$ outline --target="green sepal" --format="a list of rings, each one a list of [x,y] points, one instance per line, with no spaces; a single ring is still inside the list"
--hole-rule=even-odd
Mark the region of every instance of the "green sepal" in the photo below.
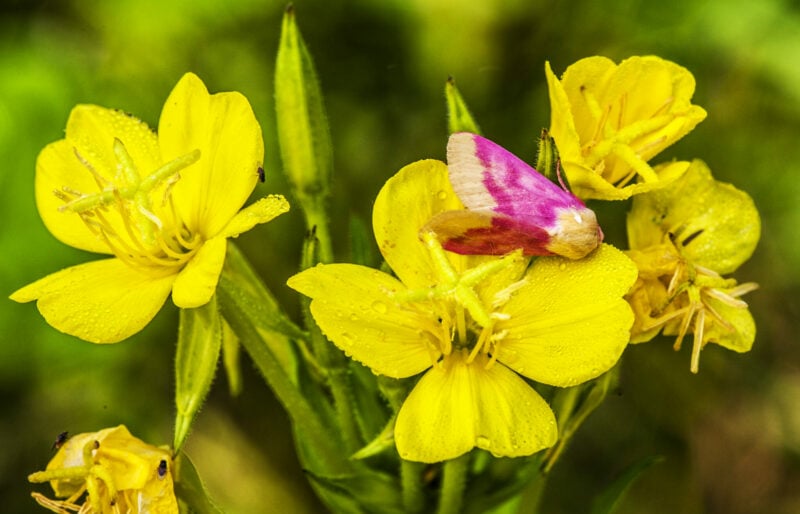
[[[620,475],[605,491],[595,498],[592,504],[591,514],[612,514],[616,511],[625,495],[632,484],[646,471],[652,466],[663,461],[663,457],[657,456],[649,456],[633,464]]]
[[[555,183],[563,186],[570,190],[566,174],[561,172],[560,168],[558,150],[554,140],[550,135],[547,129],[543,128],[540,135],[538,146],[537,157],[535,169]]]
[[[222,346],[223,365],[228,379],[229,391],[230,395],[234,397],[238,396],[241,392],[243,387],[242,382],[240,364],[240,345],[239,340],[235,333],[223,319]]]
[[[178,452],[173,462],[174,484],[175,493],[179,501],[179,506],[181,514],[222,514],[223,511],[217,506],[208,493],[196,469],[191,461],[184,452]]]
[[[449,76],[445,86],[445,94],[447,106],[448,124],[448,130],[450,134],[458,132],[470,132],[476,134],[481,134],[480,128],[471,114],[469,109],[455,84],[455,80]]]
[[[325,476],[313,473],[307,470],[306,475],[319,494],[333,511],[339,514],[365,514],[378,512],[384,514],[403,514],[402,500],[400,492],[400,486],[395,478],[374,470],[368,473]]]
[[[192,422],[207,396],[214,376],[219,358],[222,340],[222,322],[217,306],[217,299],[215,294],[206,305],[192,309],[181,309],[175,363],[176,382],[175,401],[177,410],[176,415],[174,441],[173,448],[180,450],[190,430]]]
[[[276,116],[280,149],[284,168],[298,198],[302,200],[309,197],[324,196],[328,194],[332,168],[332,148],[329,128],[318,81],[313,62],[296,24],[294,9],[291,5],[285,11],[275,69],[275,90]]]
[[[392,416],[381,432],[365,446],[352,455],[352,459],[358,460],[363,459],[377,455],[394,448],[394,425],[396,420],[396,416]]]

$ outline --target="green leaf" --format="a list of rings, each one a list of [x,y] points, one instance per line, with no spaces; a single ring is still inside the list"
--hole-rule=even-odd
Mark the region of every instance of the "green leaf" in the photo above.
[[[175,424],[174,447],[177,451],[181,448],[190,430],[192,422],[207,396],[214,376],[220,353],[222,338],[222,323],[217,306],[216,294],[207,305],[192,309],[181,309],[175,362],[176,382],[175,400],[177,411]]]
[[[182,513],[205,514],[222,514],[222,510],[213,502],[208,493],[192,462],[184,452],[179,452],[174,461],[174,481],[175,492],[180,503]]]
[[[592,505],[591,514],[613,514],[617,509],[629,488],[639,477],[653,465],[660,462],[664,459],[659,456],[650,456],[632,465],[619,477],[599,496],[595,498]]]
[[[239,340],[235,333],[223,319],[222,346],[223,364],[228,380],[230,396],[237,397],[242,391],[242,381],[240,367],[240,345]]]
[[[338,513],[361,513],[404,514],[400,492],[400,485],[394,477],[373,470],[372,472],[347,475],[324,476],[306,471],[311,483],[334,511]]]
[[[601,405],[610,390],[614,388],[618,382],[619,374],[619,364],[609,371],[592,381],[573,387],[560,390],[552,402],[559,427],[559,438],[556,444],[548,450],[544,458],[543,467],[544,473],[548,473],[560,456],[580,426],[584,423],[591,413]]]
[[[445,91],[445,95],[447,104],[448,122],[448,130],[450,134],[458,132],[469,132],[477,134],[481,133],[479,127],[473,118],[463,98],[457,88],[454,80],[451,76],[446,82]]]

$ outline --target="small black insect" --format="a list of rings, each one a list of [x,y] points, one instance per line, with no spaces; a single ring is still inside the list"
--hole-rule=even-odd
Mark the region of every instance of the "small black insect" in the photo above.
[[[68,440],[69,436],[67,431],[64,431],[59,434],[55,440],[52,446],[52,449],[55,450],[60,449],[67,440]]]
[[[159,465],[157,469],[158,479],[162,479],[166,476],[168,468],[167,467],[167,461],[164,459],[162,459],[159,464]]]
[[[263,168],[264,167],[258,167],[258,169],[257,171],[260,182],[265,182],[265,172]]]

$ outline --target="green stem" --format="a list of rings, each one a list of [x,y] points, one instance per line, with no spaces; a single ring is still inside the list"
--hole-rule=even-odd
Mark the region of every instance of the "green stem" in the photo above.
[[[461,513],[463,505],[463,499],[466,482],[466,475],[469,468],[469,453],[452,460],[445,462],[443,469],[444,474],[441,491],[440,502],[438,507],[437,514],[457,514]]]
[[[325,427],[316,412],[309,404],[289,377],[279,361],[271,352],[260,336],[252,318],[248,315],[246,302],[241,300],[238,290],[224,272],[220,278],[217,293],[220,297],[223,315],[239,337],[243,346],[289,415],[297,432],[302,434],[304,446],[309,453],[313,453],[313,460],[317,470],[332,473],[347,473],[350,467],[341,452],[341,443],[337,436]]]
[[[328,218],[326,214],[324,205],[325,201],[324,197],[317,196],[315,197],[306,197],[302,202],[308,230],[314,230],[318,245],[317,249],[320,263],[330,263],[334,260],[333,256],[332,243]]]
[[[401,467],[400,469],[401,475],[403,507],[408,514],[421,512],[424,506],[425,499],[421,479],[424,468],[424,464],[405,460],[401,460]]]

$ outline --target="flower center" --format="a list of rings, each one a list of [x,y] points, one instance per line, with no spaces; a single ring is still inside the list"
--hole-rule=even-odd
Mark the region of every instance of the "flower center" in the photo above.
[[[678,258],[667,288],[667,300],[655,313],[658,317],[643,328],[647,330],[667,325],[670,321],[680,320],[677,337],[674,346],[675,351],[680,349],[683,339],[692,326],[693,340],[692,356],[690,368],[693,373],[697,373],[699,369],[699,357],[702,349],[707,342],[704,338],[707,324],[717,324],[729,332],[736,331],[735,327],[716,310],[710,301],[712,299],[735,308],[746,309],[748,304],[739,298],[758,287],[756,283],[736,284],[735,279],[726,279],[713,270],[691,263],[683,254],[682,249],[700,234],[693,233],[680,242],[671,238]],[[665,313],[670,307],[674,309]]]
[[[116,172],[113,179],[107,179],[75,148],[75,156],[95,181],[99,192],[81,192],[67,186],[53,192],[56,196],[65,202],[58,210],[77,214],[92,233],[104,241],[114,255],[126,264],[153,275],[159,276],[172,273],[184,266],[203,243],[203,235],[191,231],[182,220],[173,201],[172,188],[180,178],[180,171],[196,162],[200,156],[200,151],[196,150],[170,161],[144,177],[139,173],[133,160],[122,142],[115,138],[113,148],[116,161]],[[160,197],[160,201],[152,202]]]
[[[668,110],[675,99],[668,97],[661,106],[647,117],[630,122],[627,118],[628,92],[622,94],[617,100],[602,107],[591,92],[582,87],[581,92],[595,125],[595,130],[590,139],[582,144],[581,151],[589,167],[594,168],[602,175],[609,175],[605,178],[617,187],[623,187],[638,174],[646,183],[659,180],[642,155],[664,143],[665,136],[657,134],[675,118]],[[604,160],[612,156],[624,162],[627,166],[608,166]]]
[[[459,274],[453,267],[435,235],[427,232],[421,235],[433,262],[439,281],[436,285],[426,289],[410,290],[393,295],[396,302],[431,302],[438,317],[425,328],[438,352],[431,354],[448,356],[455,350],[468,352],[467,363],[471,363],[481,352],[491,356],[486,366],[490,367],[496,359],[494,350],[499,341],[506,335],[506,331],[495,331],[495,321],[508,317],[497,311],[524,281],[517,281],[495,294],[491,305],[487,306],[475,289],[478,284],[510,265],[514,261],[523,258],[520,251],[510,253],[499,259],[492,259]]]

